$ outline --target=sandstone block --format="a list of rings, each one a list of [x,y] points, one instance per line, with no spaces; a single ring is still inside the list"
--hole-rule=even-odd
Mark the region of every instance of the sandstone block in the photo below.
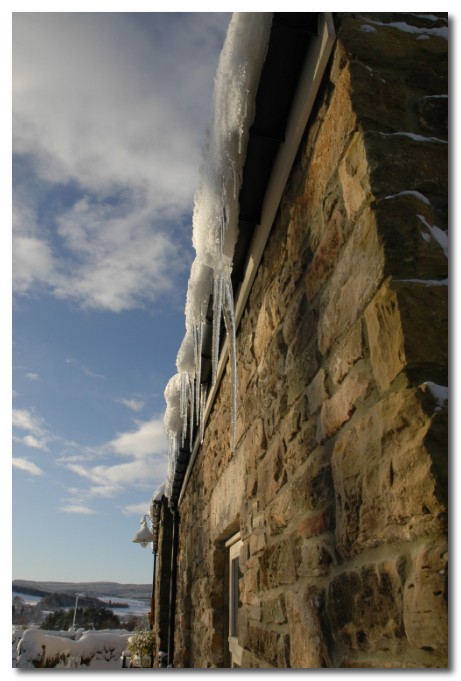
[[[242,603],[249,605],[259,606],[259,598],[256,596],[259,588],[259,569],[248,569],[244,574],[240,581],[240,598]]]
[[[309,309],[303,288],[299,288],[295,293],[285,312],[282,330],[283,330],[283,337],[286,344],[288,346],[295,340],[298,333],[301,321],[305,315],[309,315]]]
[[[245,458],[248,459],[258,460],[264,455],[266,448],[266,441],[263,422],[261,418],[256,418],[251,423],[240,446],[245,453]]]
[[[263,621],[268,624],[284,624],[286,621],[286,614],[285,595],[282,593],[275,597],[267,599],[262,603],[263,617]]]
[[[253,555],[264,549],[266,545],[266,538],[264,533],[254,534],[250,535],[249,542],[249,549],[250,555]]]
[[[348,333],[375,293],[378,288],[384,272],[384,253],[381,241],[379,237],[375,216],[371,210],[367,209],[361,216],[357,223],[351,236],[341,253],[341,257],[333,274],[320,298],[320,313],[318,325],[318,338],[319,350],[325,356],[335,343]]]
[[[284,464],[284,460],[285,446],[281,437],[277,437],[272,443],[266,455],[258,467],[258,488],[262,502],[266,505],[274,498],[278,491],[287,481],[287,475]]]
[[[275,632],[250,623],[248,629],[246,640],[242,641],[242,645],[251,651],[255,656],[275,667],[277,663],[278,653],[278,634]]]
[[[279,534],[289,523],[293,517],[295,512],[292,502],[292,496],[290,487],[287,484],[277,495],[267,509],[267,520],[271,535]]]
[[[409,123],[408,109],[406,105],[407,91],[401,75],[400,68],[397,73],[395,68],[380,64],[373,64],[373,67],[361,61],[353,61],[350,66],[352,99],[354,109],[363,129],[382,130],[384,125],[386,129],[395,130],[406,130]]]
[[[419,648],[435,652],[444,659],[444,666],[448,665],[448,636],[447,547],[446,542],[440,540],[427,543],[420,547],[415,557],[413,570],[405,584],[404,601],[404,617],[405,631],[410,644]]]
[[[386,134],[379,132],[365,132],[364,137],[372,190],[376,198],[381,198],[398,193],[403,190],[416,190],[427,196],[440,195],[446,198],[446,193],[448,185],[448,146],[446,141],[431,137],[418,136],[410,132],[399,132]],[[438,172],[433,173],[436,167]]]
[[[288,635],[281,635],[278,640],[277,647],[277,668],[282,669],[286,669],[290,667],[290,639]]]
[[[316,438],[316,427],[315,420],[312,419],[303,423],[302,422],[298,435],[288,443],[285,455],[285,467],[290,477],[298,471],[299,467],[303,465],[311,453],[317,448],[318,444]]]
[[[315,145],[309,152],[308,161],[308,173],[302,203],[302,212],[305,217],[305,224],[310,226],[312,215],[316,208],[321,205],[328,192],[328,187],[335,175],[339,160],[343,154],[356,127],[356,117],[351,107],[350,92],[350,79],[349,64],[337,72],[337,76],[331,99],[328,108],[325,112],[316,136]],[[312,234],[311,241],[315,249],[320,239],[321,234]]]
[[[370,369],[367,362],[363,361],[352,370],[334,395],[323,403],[318,423],[317,436],[317,440],[321,443],[326,439],[335,434],[344,423],[348,421],[360,403],[367,397],[371,390],[373,381]]]
[[[446,96],[425,96],[419,100],[416,107],[419,115],[419,124],[422,129],[431,133],[435,133],[439,134],[448,133],[448,95]]]
[[[369,168],[363,134],[356,132],[344,156],[339,165],[338,173],[341,183],[344,202],[349,220],[354,221],[359,213],[373,198],[372,191],[370,185]]]
[[[312,300],[322,287],[331,274],[336,262],[340,250],[344,242],[344,238],[342,228],[342,223],[344,219],[342,213],[339,209],[335,209],[331,219],[326,227],[312,260],[308,267],[304,280],[304,284],[308,300]]]
[[[289,487],[289,491],[291,499],[291,507],[295,513],[302,513],[322,508],[332,499],[333,491],[333,487],[331,473],[331,466],[328,457],[322,449],[320,449],[310,455],[305,464],[299,468],[296,476],[290,482]]]
[[[447,43],[443,37],[435,36],[433,40],[418,40],[420,34],[416,31],[411,31],[411,27],[418,28],[432,28],[435,24],[409,13],[400,13],[394,18],[387,13],[382,13],[380,17],[375,13],[369,13],[369,17],[361,13],[360,17],[345,17],[342,23],[339,38],[344,50],[354,55],[358,60],[373,67],[376,63],[380,67],[387,65],[390,69],[395,69],[395,64],[399,63],[399,70],[422,70],[424,66],[427,72],[438,70],[447,73],[447,64],[443,57],[447,56]],[[408,26],[408,31],[403,31],[394,25],[397,20],[405,22]],[[441,26],[446,24],[442,21]]]
[[[435,239],[433,234],[434,228],[443,230],[447,228],[443,213],[435,209],[422,194],[418,192],[405,191],[389,196],[377,202],[375,206],[375,211],[379,232],[382,239],[386,256],[385,274],[401,279],[411,279],[428,280],[445,279],[448,275],[448,260],[441,243]]]
[[[314,330],[315,326],[313,316],[305,314],[299,321],[298,330],[295,341],[289,346],[285,356],[285,372],[284,380],[287,385],[287,392],[288,404],[291,405],[304,394],[307,386],[312,379],[318,369],[318,364],[316,342]]]
[[[389,281],[385,283],[365,311],[365,316],[374,375],[381,390],[386,390],[403,369],[414,370],[419,368],[423,379],[429,380],[446,374],[448,363],[448,288],[443,285],[426,285],[422,282]]]
[[[322,594],[310,587],[303,592],[299,593],[291,591],[286,592],[286,604],[289,634],[290,638],[290,666],[295,669],[318,668],[330,667],[331,665],[322,625],[320,612],[323,600]]]
[[[335,554],[334,538],[332,534],[320,537],[314,537],[302,543],[301,548],[301,562],[298,571],[299,576],[318,577],[329,573],[330,567],[336,563]]]
[[[307,389],[307,395],[309,407],[309,411],[312,415],[321,407],[323,403],[329,396],[326,387],[326,375],[325,371],[322,367],[317,373]]]
[[[308,400],[306,395],[302,395],[292,406],[284,416],[280,426],[280,431],[286,444],[290,443],[300,431],[301,425],[303,422],[307,420],[309,412],[308,407]]]
[[[296,525],[296,533],[303,538],[310,538],[319,535],[332,529],[333,523],[333,511],[331,507],[330,508],[324,509],[313,514],[311,513],[305,515],[297,520]]]
[[[444,532],[446,521],[445,493],[431,454],[426,445],[427,438],[437,414],[425,412],[423,392],[417,389],[404,389],[387,397],[370,409],[337,439],[332,458],[332,469],[336,500],[336,534],[338,551],[345,556],[360,552],[366,547],[377,546],[393,541],[413,539],[427,534]]]
[[[385,650],[398,652],[404,642],[403,609],[403,582],[404,560],[388,561],[366,565],[356,570],[348,571],[334,577],[329,586],[327,608],[334,638],[348,648],[353,650],[374,651]]]
[[[271,589],[286,584],[291,584],[296,581],[297,571],[300,560],[300,554],[299,543],[291,535],[276,543],[267,546],[260,559],[261,572],[260,583],[262,589]]]
[[[343,340],[339,343],[338,347],[334,352],[331,359],[329,369],[330,374],[333,380],[336,384],[340,384],[356,362],[363,357],[362,322],[360,319],[353,327]]]
[[[257,320],[253,340],[253,349],[257,362],[259,363],[265,350],[271,339],[274,329],[272,318],[266,299],[264,299],[259,312]]]

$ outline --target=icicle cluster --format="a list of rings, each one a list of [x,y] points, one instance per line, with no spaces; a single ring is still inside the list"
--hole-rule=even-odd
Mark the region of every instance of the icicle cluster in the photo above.
[[[212,340],[212,386],[217,381],[221,323],[223,317],[227,334],[231,369],[231,446],[235,446],[236,401],[237,401],[235,319],[231,278],[234,250],[238,235],[239,195],[250,126],[253,120],[256,91],[267,48],[272,21],[272,13],[251,13],[234,13],[230,23],[216,73],[211,118],[200,170],[200,179],[194,199],[193,228],[193,245],[197,254],[191,268],[185,309],[186,333],[177,356],[177,373],[170,381],[165,391],[166,406],[165,425],[169,443],[169,462],[165,495],[169,498],[179,448],[197,428],[202,442],[205,428],[204,415],[207,396],[207,386],[200,384],[203,335],[210,296],[213,296]]]

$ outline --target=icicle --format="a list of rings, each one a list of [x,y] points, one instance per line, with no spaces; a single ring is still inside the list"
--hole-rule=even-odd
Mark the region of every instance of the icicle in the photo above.
[[[226,278],[224,285],[224,301],[223,305],[224,317],[229,344],[229,357],[231,365],[231,372],[230,376],[231,388],[231,416],[232,438],[231,442],[233,451],[235,450],[236,428],[237,400],[237,385],[236,336],[234,306],[232,287],[230,278]]]
[[[168,463],[167,478],[165,492],[165,497],[171,498],[172,488],[177,458],[178,458],[179,446],[179,441],[178,436],[176,432],[169,430],[168,433]]]
[[[240,186],[240,182],[238,176],[238,174],[235,161],[231,158],[227,158],[231,171],[233,183],[233,199],[236,200],[238,199],[238,190]]]
[[[194,325],[194,342],[195,364],[195,377],[196,399],[195,397],[196,405],[196,424],[198,427],[200,420],[200,396],[201,374],[202,345],[203,327],[202,322]]]
[[[188,414],[189,392],[189,377],[187,373],[181,373],[181,382],[180,405],[180,411],[182,423],[181,445],[183,448],[186,439],[188,422]]]
[[[223,286],[224,280],[222,272],[215,272],[214,276],[213,297],[213,317],[212,340],[212,386],[216,382],[218,361],[219,357],[220,332],[222,312],[223,292]]]
[[[194,431],[194,427],[195,395],[195,379],[193,375],[189,375],[189,401],[190,399],[189,406],[190,410],[189,414],[190,434],[190,442],[192,447]]]
[[[207,393],[207,389],[206,385],[201,385],[200,406],[200,441],[203,445],[204,434],[205,422],[205,412]]]

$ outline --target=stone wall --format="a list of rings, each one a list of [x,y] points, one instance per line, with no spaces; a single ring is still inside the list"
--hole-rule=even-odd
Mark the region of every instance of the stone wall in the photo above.
[[[239,644],[244,648],[242,667],[308,668],[329,667],[414,668],[447,666],[447,390],[447,205],[447,63],[446,16],[371,13],[335,15],[338,37],[324,83],[284,195],[238,334],[238,409],[236,450],[231,451],[228,372],[221,385],[179,510],[180,522],[175,667],[228,667],[226,612],[226,540],[239,529],[242,537],[239,625]]]

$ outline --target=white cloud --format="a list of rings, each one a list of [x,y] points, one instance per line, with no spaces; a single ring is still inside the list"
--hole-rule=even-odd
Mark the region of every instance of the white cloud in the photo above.
[[[43,419],[30,412],[29,410],[23,409],[12,409],[12,424],[14,428],[27,431],[35,435],[41,436],[45,434],[44,422]]]
[[[59,509],[59,511],[67,513],[77,514],[84,515],[92,515],[96,512],[89,507],[84,505],[74,504],[63,504]]]
[[[92,371],[86,367],[82,365],[82,370],[84,374],[92,378],[96,378],[98,379],[105,380],[105,376],[102,374],[97,373]]]
[[[122,511],[124,515],[136,515],[142,517],[149,514],[149,510],[151,502],[151,500],[142,503],[126,505]]]
[[[27,435],[13,435],[13,441],[20,443],[28,447],[38,449],[45,451],[49,451],[47,444],[52,437],[45,427],[43,419],[27,409],[12,409],[12,422],[13,428],[22,431],[26,431]]]
[[[131,410],[135,412],[139,412],[143,409],[145,405],[144,401],[138,399],[132,398],[126,399],[120,398],[115,401],[125,406]]]
[[[142,305],[146,300],[154,301],[170,290],[181,265],[188,271],[188,247],[180,246],[183,216],[191,212],[211,94],[213,78],[229,15],[200,13],[29,13],[13,14],[13,152],[26,162],[29,172],[18,173],[14,194],[15,235],[13,272],[16,292],[25,293],[45,284],[55,296],[74,299],[83,306],[118,311]],[[57,185],[74,191],[73,199],[67,193],[67,204],[55,202],[53,219],[44,226],[38,218],[45,193]]]
[[[165,453],[167,449],[167,443],[163,425],[163,417],[161,418],[154,418],[148,421],[136,421],[137,428],[133,431],[118,434],[114,439],[107,444],[107,448],[112,450],[117,454],[136,457],[144,457],[147,455],[157,453]]]
[[[166,478],[167,457],[166,453],[167,447],[166,439],[163,428],[163,418],[156,417],[148,421],[137,421],[135,430],[118,434],[115,438],[98,448],[86,451],[86,460],[80,456],[61,457],[57,462],[64,466],[70,471],[90,483],[87,492],[90,496],[111,497],[119,494],[130,486],[139,489],[152,489],[157,480]],[[92,466],[95,457],[107,457],[111,456],[111,462]],[[128,460],[121,463],[113,456],[122,456]]]
[[[39,381],[40,379],[39,374],[38,374],[34,372],[29,372],[26,374],[26,378],[33,381]]]
[[[131,486],[141,489],[151,488],[155,480],[166,475],[166,457],[160,457],[148,456],[125,463],[109,465],[101,465],[89,467],[72,463],[65,466],[71,471],[92,483],[88,490],[89,494],[93,496],[112,497]]]
[[[45,451],[49,451],[48,446],[47,448],[46,440],[40,440],[33,435],[29,434],[20,438],[13,435],[13,440],[21,443],[29,447],[39,449]]]
[[[49,246],[42,240],[36,237],[14,235],[12,242],[12,261],[13,285],[16,291],[21,292],[26,292],[31,286],[35,282],[43,283],[51,280],[54,268],[53,259]]]
[[[14,467],[27,472],[32,475],[37,476],[42,476],[45,472],[41,469],[34,463],[24,458],[14,457],[12,460],[13,467]]]

